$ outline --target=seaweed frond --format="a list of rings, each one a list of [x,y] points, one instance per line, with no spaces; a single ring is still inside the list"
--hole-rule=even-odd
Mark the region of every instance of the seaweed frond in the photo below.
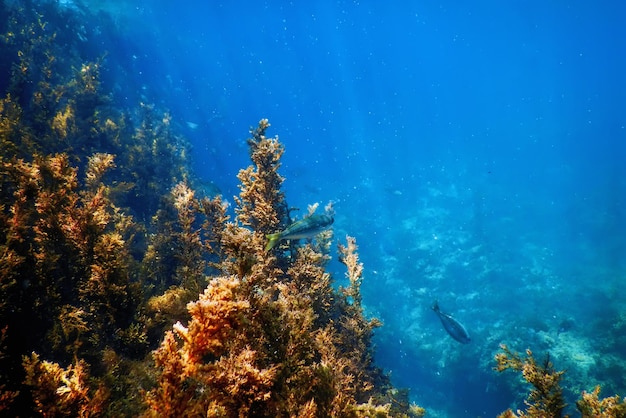
[[[600,399],[599,397],[600,387],[598,384],[592,392],[583,391],[581,398],[576,403],[577,409],[581,412],[582,418],[606,417],[609,418],[626,418],[626,400],[622,399],[617,395]]]
[[[517,353],[510,350],[504,343],[500,345],[502,352],[495,355],[496,363],[495,370],[499,372],[510,369],[521,372],[523,377],[533,388],[525,401],[526,411],[517,410],[517,415],[510,410],[506,411],[501,417],[513,416],[526,417],[561,417],[566,404],[564,400],[560,381],[564,372],[556,370],[548,354],[542,364],[537,363],[531,350],[527,350],[524,358]]]

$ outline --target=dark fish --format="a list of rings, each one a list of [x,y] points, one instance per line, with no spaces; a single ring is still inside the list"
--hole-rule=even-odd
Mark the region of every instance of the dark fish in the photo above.
[[[309,238],[314,236],[330,227],[334,220],[332,216],[325,214],[317,215],[313,214],[304,218],[303,219],[292,224],[283,231],[265,236],[268,240],[266,245],[265,250],[268,251],[275,247],[281,240],[288,240],[305,238]]]
[[[463,325],[455,319],[449,314],[441,312],[438,305],[436,300],[432,308],[433,310],[438,316],[444,328],[450,336],[460,343],[465,344],[469,343],[471,339],[467,331]]]

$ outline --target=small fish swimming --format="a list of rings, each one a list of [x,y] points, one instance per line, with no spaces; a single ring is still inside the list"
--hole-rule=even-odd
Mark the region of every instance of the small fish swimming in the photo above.
[[[449,314],[441,312],[437,301],[436,300],[432,308],[434,312],[438,315],[444,328],[449,335],[457,341],[463,344],[470,343],[471,339],[467,331],[463,325],[455,319]]]
[[[283,231],[276,233],[267,235],[267,243],[264,251],[269,251],[277,245],[282,240],[289,240],[313,237],[317,234],[329,228],[334,221],[333,217],[327,214],[321,214],[319,215],[313,214],[291,224]]]

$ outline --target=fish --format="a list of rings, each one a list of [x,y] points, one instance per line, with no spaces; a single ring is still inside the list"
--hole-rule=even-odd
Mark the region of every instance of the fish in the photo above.
[[[435,301],[432,309],[438,316],[444,328],[449,335],[454,339],[459,342],[463,344],[468,344],[471,340],[469,334],[464,326],[458,321],[449,314],[441,312],[437,301]]]
[[[267,241],[265,252],[269,251],[277,245],[281,240],[292,240],[296,239],[309,238],[314,236],[330,227],[334,221],[333,217],[327,214],[321,214],[319,215],[313,214],[291,224],[284,231],[266,235]]]

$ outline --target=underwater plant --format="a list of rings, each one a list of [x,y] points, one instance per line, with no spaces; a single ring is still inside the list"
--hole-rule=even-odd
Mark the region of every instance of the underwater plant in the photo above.
[[[495,357],[497,365],[494,369],[499,372],[510,369],[521,372],[525,381],[531,384],[533,388],[525,401],[526,410],[514,412],[509,409],[498,416],[501,418],[528,417],[540,418],[551,417],[561,417],[566,406],[560,384],[564,371],[556,371],[548,355],[542,364],[537,363],[532,352],[527,349],[525,359],[519,354],[510,350],[505,344],[501,344],[501,352],[497,353]],[[580,399],[575,403],[583,418],[599,417],[614,418],[626,417],[626,401],[619,402],[621,398],[617,395],[599,400],[600,386],[596,386],[591,393],[583,392]]]
[[[562,412],[566,405],[563,396],[561,387],[559,383],[564,372],[555,370],[548,355],[542,365],[538,364],[530,350],[526,350],[526,356],[524,359],[517,353],[510,351],[506,345],[501,345],[502,352],[496,355],[496,360],[497,364],[495,370],[501,372],[505,370],[510,369],[522,372],[524,379],[534,387],[525,402],[527,409],[525,412],[519,411],[517,416],[510,410],[499,416],[503,417],[507,416],[532,417],[562,417]]]
[[[601,417],[626,418],[626,400],[622,399],[617,395],[601,399],[599,397],[600,387],[598,384],[591,393],[583,392],[582,396],[576,403],[577,409],[580,411],[583,418]]]
[[[235,217],[232,221],[221,198],[196,197],[188,174],[184,141],[174,133],[170,116],[142,103],[135,111],[120,112],[100,81],[105,56],[82,58],[81,28],[73,18],[61,19],[71,12],[50,1],[37,8],[30,2],[2,3],[2,70],[4,74],[0,107],[0,309],[2,336],[0,343],[0,410],[11,415],[78,416],[201,415],[300,416],[418,416],[424,412],[407,401],[406,393],[394,390],[385,375],[372,362],[371,335],[379,321],[364,318],[359,287],[363,276],[354,238],[340,248],[340,258],[348,267],[349,287],[336,289],[325,267],[330,257],[332,230],[326,230],[307,243],[284,239],[270,251],[266,251],[267,236],[292,225],[279,171],[283,147],[277,139],[264,136],[269,123],[263,119],[248,140],[253,165],[238,172],[241,192],[235,199]],[[76,30],[71,36],[64,32],[59,21]]]
[[[85,180],[79,183],[76,168],[71,166],[65,154],[37,158],[31,163],[21,160],[0,161],[0,175],[2,190],[11,193],[12,199],[5,202],[0,223],[2,239],[0,243],[0,290],[1,294],[0,313],[6,332],[6,350],[1,361],[3,374],[10,375],[9,384],[24,393],[21,382],[29,384],[46,380],[36,373],[53,370],[49,367],[35,367],[35,352],[58,363],[74,363],[72,374],[84,376],[89,365],[99,370],[104,347],[130,354],[145,353],[147,346],[136,317],[141,291],[139,285],[131,280],[132,265],[129,249],[135,229],[132,219],[119,210],[107,197],[107,187],[101,182],[105,172],[115,164],[110,154],[96,154],[89,159]],[[26,372],[31,378],[25,380],[24,370],[20,372],[23,356],[31,357]]]
[[[138,400],[137,376],[146,374],[138,365],[149,352],[148,327],[144,312],[144,290],[140,267],[147,228],[132,215],[145,215],[143,202],[158,202],[186,170],[178,140],[168,129],[167,118],[148,124],[148,112],[137,112],[141,123],[135,130],[132,119],[114,106],[100,81],[103,59],[83,59],[85,40],[80,38],[80,23],[76,14],[54,2],[1,2],[0,25],[1,80],[0,119],[0,326],[2,333],[0,352],[0,410],[9,415],[59,414],[55,409],[66,401],[63,411],[70,415],[79,415],[81,410],[107,414],[121,401],[130,415],[141,406],[130,401],[134,395]],[[147,187],[132,181],[138,177],[136,171],[147,156],[161,162],[150,179],[159,187]],[[131,369],[135,376],[134,382],[127,376]]]
[[[11,45],[31,46],[29,55],[18,54],[25,72],[13,68],[0,109],[2,152],[0,160],[1,204],[0,280],[2,332],[0,408],[14,415],[114,416],[218,414],[272,416],[279,414],[310,416],[420,415],[420,409],[410,405],[373,363],[370,339],[377,321],[364,319],[359,289],[363,274],[352,238],[340,253],[349,270],[350,286],[336,291],[325,268],[329,256],[332,231],[325,231],[304,246],[292,239],[266,252],[266,236],[292,224],[278,171],[283,148],[276,138],[265,138],[269,123],[263,119],[248,142],[254,165],[240,171],[241,192],[236,199],[236,218],[231,222],[221,198],[197,198],[188,183],[181,142],[171,129],[169,115],[159,119],[151,106],[140,105],[140,125],[134,130],[132,118],[115,111],[99,82],[101,63],[77,64],[72,71],[49,73],[40,57],[53,57],[58,50],[50,29],[39,14],[33,28],[48,36],[46,42],[29,43],[28,33],[8,34]],[[14,29],[29,14],[19,6],[9,14]],[[152,363],[148,350],[160,342]]]
[[[328,251],[331,232],[325,231],[313,241],[298,246],[293,241],[266,252],[266,235],[273,233],[289,222],[278,169],[283,149],[277,139],[264,136],[269,123],[262,119],[249,140],[253,165],[240,171],[241,193],[236,199],[236,217],[232,222],[224,216],[222,205],[192,205],[215,220],[224,227],[217,231],[214,224],[205,236],[210,237],[210,251],[220,258],[211,265],[221,273],[212,279],[198,300],[186,305],[191,319],[185,324],[177,322],[154,353],[157,370],[157,386],[146,393],[147,416],[189,416],[199,414],[213,416],[366,416],[379,414],[401,416],[420,410],[397,400],[386,376],[373,364],[370,339],[378,321],[364,319],[359,288],[362,278],[362,266],[358,260],[355,239],[348,237],[348,246],[340,246],[340,259],[348,268],[349,288],[335,290],[324,267],[329,258]],[[407,405],[401,412],[399,405]]]

